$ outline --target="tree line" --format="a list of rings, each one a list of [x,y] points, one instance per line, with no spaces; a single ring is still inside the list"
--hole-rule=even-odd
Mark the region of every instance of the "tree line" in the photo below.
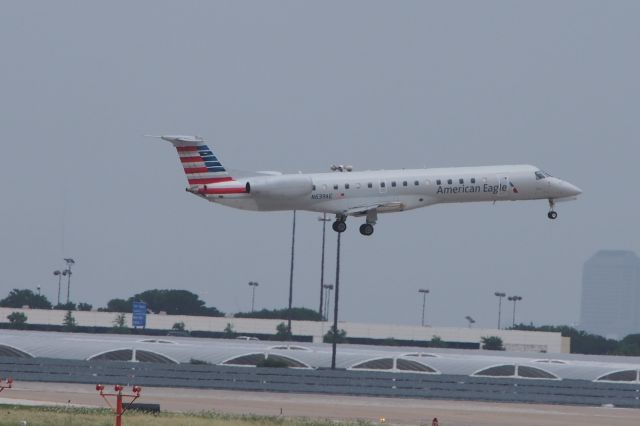
[[[126,299],[111,299],[105,307],[96,309],[103,312],[131,313],[133,301],[144,301],[149,312],[156,313],[164,312],[168,315],[181,315],[223,317],[225,313],[212,306],[208,307],[204,301],[196,294],[186,290],[165,289],[153,289],[136,294]],[[520,324],[513,327],[514,330],[553,332],[559,332],[562,336],[571,338],[571,353],[606,355],[617,355],[640,356],[640,333],[629,335],[620,340],[610,339],[565,325],[557,326],[548,325],[540,326]],[[53,306],[44,295],[37,294],[28,289],[12,289],[4,299],[0,300],[0,307],[21,308],[25,306],[36,309],[57,309],[69,311],[91,311],[94,307],[87,303],[70,303]],[[264,309],[252,312],[241,312],[234,314],[235,318],[288,319],[303,321],[323,321],[322,316],[315,311],[307,308],[291,308],[269,310]],[[484,338],[482,344],[485,349],[501,349],[503,343],[489,335],[489,338]],[[26,324],[26,318],[14,312],[8,320],[13,324]],[[445,343],[436,338],[428,345],[434,347],[446,347]],[[282,329],[279,333],[284,334],[286,330]],[[71,320],[69,325],[73,325]]]
[[[551,332],[560,332],[562,336],[571,338],[571,344],[570,353],[601,355],[615,355],[640,356],[640,333],[628,335],[620,340],[611,339],[598,335],[589,333],[566,325],[556,326],[549,325],[539,326],[519,324],[511,328],[514,330]]]
[[[0,307],[5,307],[20,308],[24,306],[34,309],[46,309],[69,310],[91,311],[94,307],[90,304],[81,302],[81,303],[76,304],[72,302],[54,305],[43,295],[34,293],[31,289],[14,289],[9,292],[8,296],[1,300],[0,301]]]
[[[146,303],[148,312],[157,314],[162,312],[168,315],[180,315],[222,317],[226,314],[213,306],[209,306],[196,294],[187,290],[173,289],[152,289],[134,295],[126,299],[116,298],[109,300],[106,307],[99,307],[96,311],[108,312],[131,313],[134,300]],[[69,311],[89,311],[93,309],[93,305],[86,303],[80,303],[76,304],[72,302],[53,306],[46,296],[34,293],[31,289],[12,289],[5,299],[0,300],[0,307],[22,308],[24,306],[34,309],[55,309]],[[235,313],[234,318],[289,319],[289,310],[285,308],[269,310],[265,309],[259,311]],[[316,311],[306,308],[292,308],[290,314],[292,320],[320,321],[324,319]]]

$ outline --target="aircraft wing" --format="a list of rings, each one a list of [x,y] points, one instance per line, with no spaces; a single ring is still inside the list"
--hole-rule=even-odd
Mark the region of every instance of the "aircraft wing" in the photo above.
[[[367,215],[370,211],[374,210],[379,213],[396,212],[404,210],[404,203],[397,201],[399,202],[389,202],[356,207],[345,210],[342,214],[349,216],[363,216]]]

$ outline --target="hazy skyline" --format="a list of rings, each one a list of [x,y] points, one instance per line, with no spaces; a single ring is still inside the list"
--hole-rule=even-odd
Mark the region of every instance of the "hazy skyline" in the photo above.
[[[640,32],[640,3],[631,1],[499,2],[127,2],[5,2],[0,19],[2,50],[0,113],[3,152],[0,158],[0,221],[1,298],[12,289],[38,286],[54,302],[58,284],[52,272],[63,266],[62,257],[75,258],[71,299],[103,307],[108,300],[155,288],[182,288],[198,293],[207,303],[227,312],[250,310],[250,281],[257,281],[256,309],[285,307],[288,299],[291,213],[251,213],[213,205],[185,192],[186,181],[171,145],[142,135],[176,133],[202,135],[228,169],[324,172],[332,164],[354,164],[355,170],[524,163],[534,164],[584,190],[578,202],[558,204],[558,220],[547,220],[547,202],[443,205],[380,217],[374,236],[365,239],[356,231],[361,219],[349,219],[342,247],[341,318],[348,321],[420,324],[422,300],[417,289],[428,288],[427,323],[463,327],[469,314],[483,327],[496,327],[497,291],[520,295],[517,320],[539,324],[578,323],[582,264],[599,249],[640,250],[637,234],[639,210],[635,176],[640,141],[640,59],[636,53]],[[298,212],[294,305],[318,308],[321,232],[317,213]],[[328,229],[326,283],[334,282],[335,234]],[[511,322],[511,304],[503,303],[503,324]]]
[[[640,260],[635,253],[627,251],[603,251],[596,252],[584,265],[583,274],[580,321],[581,328],[594,334],[621,339],[640,330]]]

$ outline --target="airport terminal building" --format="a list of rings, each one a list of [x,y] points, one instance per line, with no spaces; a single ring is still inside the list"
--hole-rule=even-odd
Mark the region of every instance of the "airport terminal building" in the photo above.
[[[232,390],[353,395],[366,396],[587,405],[612,405],[622,407],[640,408],[640,357],[589,356],[572,354],[375,346],[344,344],[338,345],[335,370],[331,369],[332,349],[330,344],[306,342],[284,342],[163,336],[73,333],[3,330],[0,334],[0,372],[20,381],[131,385]]]
[[[608,404],[621,407],[640,408],[640,357],[589,356],[569,353],[569,340],[556,333],[466,328],[422,327],[376,324],[339,323],[351,338],[376,340],[395,339],[394,346],[359,344],[339,344],[332,369],[332,344],[321,343],[330,326],[327,322],[293,321],[292,328],[298,341],[272,341],[279,320],[152,315],[147,316],[147,331],[155,334],[110,334],[117,313],[77,311],[73,314],[80,326],[101,328],[102,333],[10,330],[0,330],[0,372],[19,381],[130,385],[231,390],[483,401],[594,405]],[[183,322],[191,333],[220,333],[231,323],[239,339],[169,336],[167,332],[177,322]],[[66,311],[25,309],[30,324],[60,326]],[[506,351],[479,350],[482,337],[497,336],[502,338]],[[435,336],[466,349],[436,348],[425,345]],[[16,309],[0,308],[0,316],[4,317]]]
[[[331,367],[331,345],[323,343],[278,342],[237,339],[207,339],[190,337],[71,333],[4,330],[0,334],[0,356],[29,359],[34,358],[48,358],[87,361],[113,361],[144,362],[160,364],[202,364],[228,366],[257,367],[264,359],[276,360],[288,367],[300,369],[325,369]],[[558,380],[575,379],[594,381],[626,381],[639,383],[640,357],[595,356],[571,354],[548,354],[502,351],[484,351],[437,348],[392,347],[342,344],[337,354],[336,368],[357,371],[380,371],[475,376],[525,378]]]

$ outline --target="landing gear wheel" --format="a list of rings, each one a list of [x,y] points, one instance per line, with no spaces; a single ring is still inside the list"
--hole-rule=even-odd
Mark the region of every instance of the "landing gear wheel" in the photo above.
[[[333,222],[332,227],[335,232],[341,233],[345,231],[347,227],[345,222],[340,220],[335,220],[337,221]]]
[[[369,236],[373,234],[374,230],[374,228],[372,224],[364,223],[366,224],[362,224],[359,229],[360,233],[365,236]]]
[[[556,212],[552,210],[548,212],[548,218],[553,220],[557,218],[558,215],[557,212]]]

